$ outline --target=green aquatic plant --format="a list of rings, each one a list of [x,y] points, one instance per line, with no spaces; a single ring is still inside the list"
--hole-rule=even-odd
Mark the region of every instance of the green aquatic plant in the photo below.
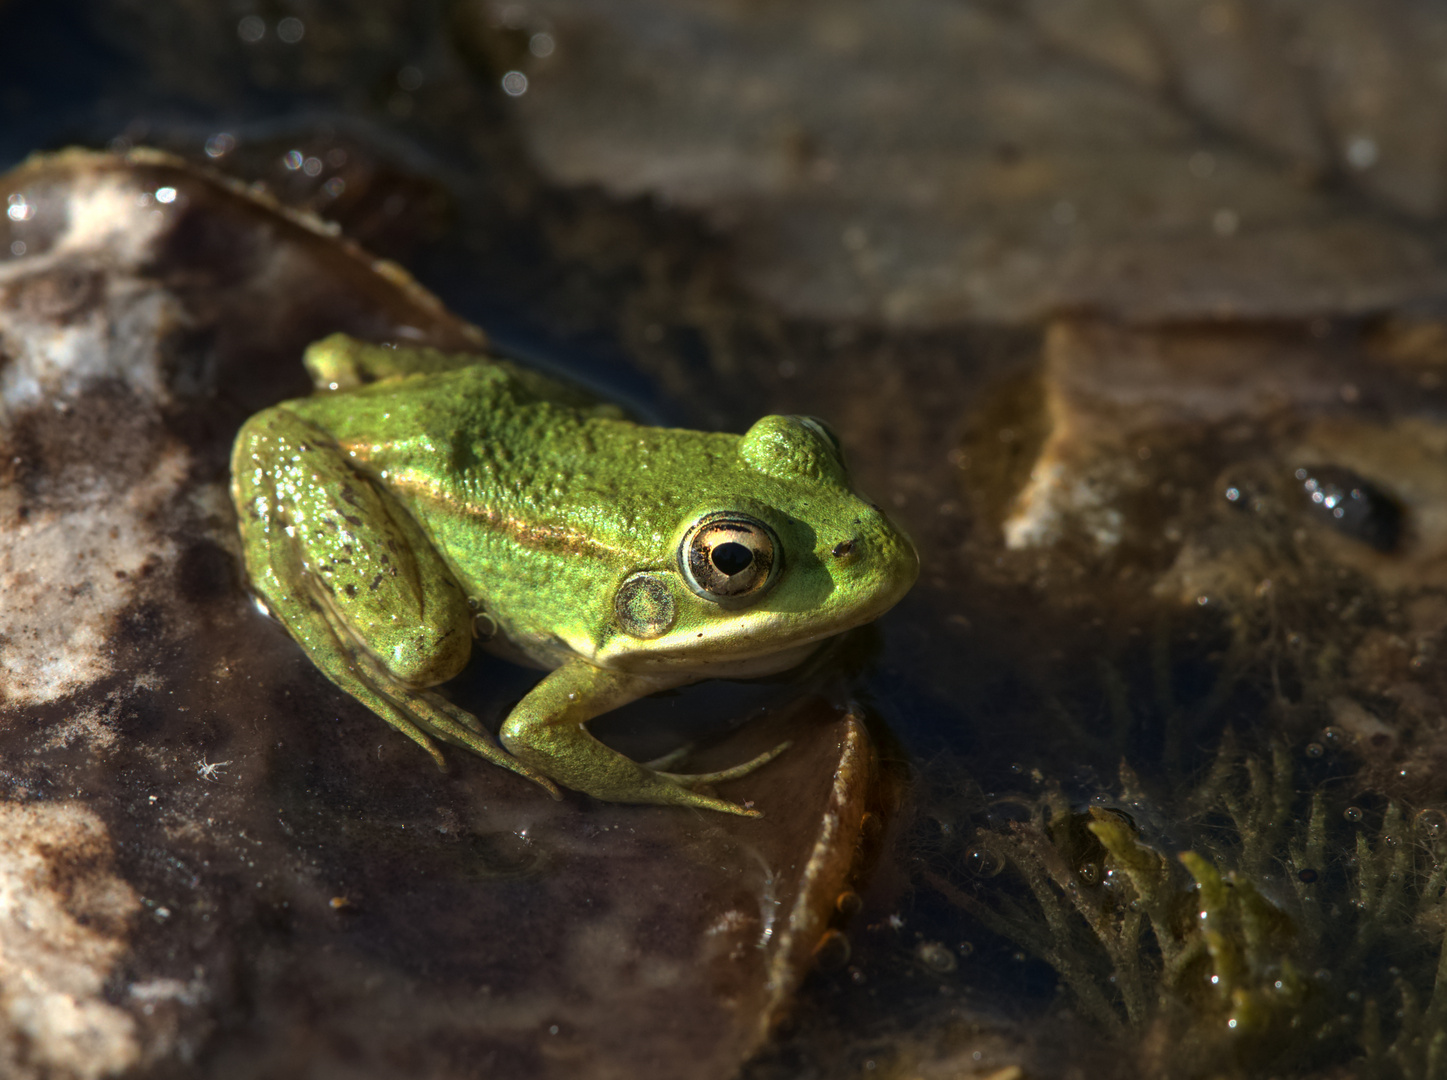
[[[1152,824],[1165,816],[1130,769],[1122,765],[1117,792],[1080,809],[1048,781],[1029,800],[1009,799],[1014,819],[978,828],[962,861],[925,874],[932,887],[990,930],[1052,966],[1079,1013],[1141,1046],[1142,1070],[1160,1076],[1271,1075],[1352,1061],[1352,1076],[1405,1080],[1447,1079],[1447,813],[1429,807],[1410,817],[1400,802],[1345,807],[1304,775],[1319,746],[1298,757],[1280,742],[1261,754],[1244,751],[1228,733],[1209,769],[1171,802],[1190,843],[1171,844]]]

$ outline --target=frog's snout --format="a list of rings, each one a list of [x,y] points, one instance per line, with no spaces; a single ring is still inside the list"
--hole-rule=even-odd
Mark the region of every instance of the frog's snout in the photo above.
[[[900,596],[914,580],[918,572],[918,557],[908,537],[893,524],[878,507],[870,505],[868,513],[856,518],[852,529],[829,548],[827,561],[831,569],[842,570],[867,562],[868,568],[859,567],[864,573],[892,580],[899,586]]]

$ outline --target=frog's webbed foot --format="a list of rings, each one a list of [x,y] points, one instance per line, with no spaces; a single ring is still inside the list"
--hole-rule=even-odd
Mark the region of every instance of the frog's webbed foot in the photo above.
[[[402,698],[405,710],[418,726],[440,739],[470,751],[491,762],[524,777],[548,791],[556,799],[561,798],[561,792],[551,780],[505,751],[475,716],[447,701],[435,692],[423,690],[407,690],[399,694],[394,689],[393,696]],[[446,762],[430,743],[425,746],[445,772]]]
[[[505,751],[473,715],[428,690],[410,688],[398,682],[369,652],[351,642],[344,644],[325,615],[323,604],[315,607],[298,603],[288,613],[288,625],[305,625],[307,646],[311,659],[330,680],[428,752],[440,770],[447,770],[447,761],[429,735],[468,750],[489,761],[522,776],[547,790],[555,798],[562,798],[554,782]],[[328,641],[329,647],[316,648],[318,640]]]
[[[446,760],[429,735],[466,749],[491,762],[524,777],[548,791],[555,798],[561,798],[561,793],[552,781],[505,751],[474,716],[431,691],[408,688],[398,684],[373,656],[358,648],[339,649],[325,657],[313,655],[313,659],[332,681],[375,712],[391,726],[414,741],[430,754],[440,769],[447,771]],[[345,660],[332,659],[338,655],[344,656]]]
[[[653,771],[662,773],[671,772],[673,766],[687,760],[696,748],[697,744],[693,742],[689,742],[656,758],[640,763],[644,767]]]

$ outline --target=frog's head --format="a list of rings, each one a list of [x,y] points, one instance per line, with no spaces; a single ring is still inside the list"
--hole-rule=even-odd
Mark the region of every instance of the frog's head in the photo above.
[[[918,575],[918,558],[909,539],[874,505],[853,492],[837,438],[822,422],[808,417],[768,416],[737,440],[735,461],[713,461],[690,484],[700,501],[676,523],[665,565],[636,570],[621,579],[611,604],[615,633],[597,653],[600,663],[633,669],[698,669],[701,673],[755,675],[797,664],[813,643],[876,618],[903,597]]]

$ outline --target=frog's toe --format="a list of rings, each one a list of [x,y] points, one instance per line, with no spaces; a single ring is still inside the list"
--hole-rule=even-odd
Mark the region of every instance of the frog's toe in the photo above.
[[[474,716],[434,694],[415,693],[410,704],[411,710],[428,729],[438,736],[476,754],[533,782],[547,791],[556,799],[561,799],[561,792],[550,779],[506,751],[494,741]]]
[[[455,705],[438,695],[430,693],[426,696],[430,704],[444,712],[454,720],[473,731],[486,737],[487,733],[480,720],[473,714]]]
[[[776,758],[789,748],[791,743],[786,741],[748,761],[730,768],[708,773],[677,773],[658,771],[660,775],[684,786],[709,785],[739,778],[752,772]]]
[[[760,818],[764,816],[763,812],[750,807],[688,789],[680,785],[677,797],[672,800],[673,804],[717,811],[750,818]]]
[[[639,763],[645,768],[655,772],[669,774],[672,767],[687,759],[695,748],[696,744],[690,742],[656,758]]]

